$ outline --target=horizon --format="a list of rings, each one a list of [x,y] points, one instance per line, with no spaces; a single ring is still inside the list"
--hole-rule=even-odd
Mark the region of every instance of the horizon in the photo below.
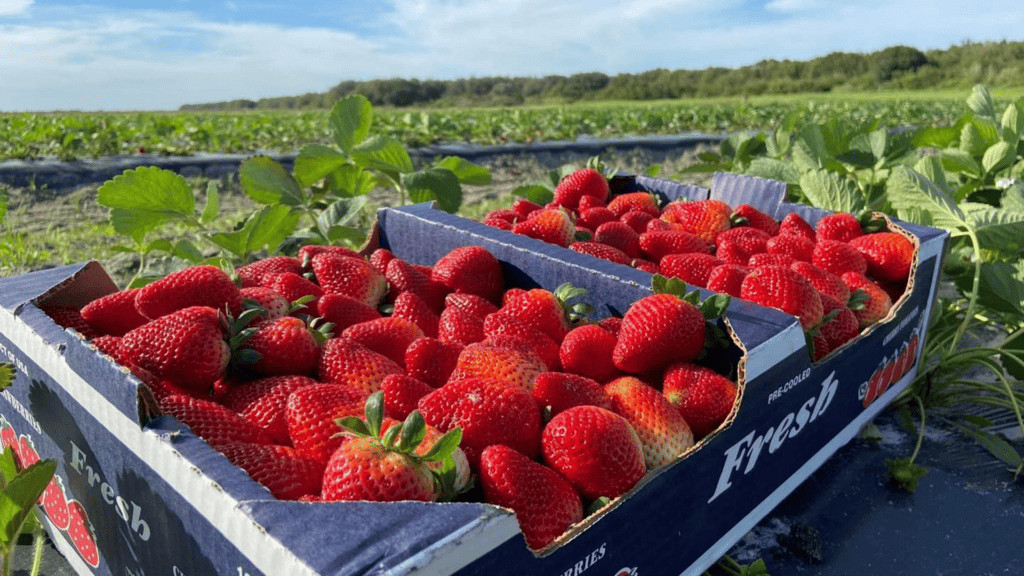
[[[313,1],[301,5],[263,2],[175,0],[158,8],[139,8],[126,0],[100,0],[80,5],[68,1],[0,0],[0,101],[0,112],[97,111],[177,111],[182,105],[296,96],[327,91],[341,82],[393,78],[448,80],[477,77],[535,77],[600,72],[611,76],[657,69],[738,68],[766,60],[804,61],[836,52],[869,53],[900,44],[924,51],[946,49],[963,43],[1023,40],[1024,5],[998,0],[955,19],[945,17],[963,6],[946,0],[871,1],[837,8],[825,0],[731,0],[711,6],[694,0],[571,1],[554,5],[536,0],[513,0],[497,5],[479,0],[391,0],[379,3]]]

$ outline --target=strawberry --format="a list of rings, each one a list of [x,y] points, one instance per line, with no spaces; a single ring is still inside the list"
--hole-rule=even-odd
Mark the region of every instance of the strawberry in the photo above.
[[[861,223],[857,217],[849,213],[833,213],[825,216],[820,219],[815,226],[816,239],[821,240],[834,240],[843,242],[847,242],[864,234]]]
[[[669,366],[664,372],[663,394],[674,405],[687,423],[696,439],[703,438],[719,427],[732,411],[737,395],[737,386],[730,380],[708,368],[690,363],[679,363]]]
[[[603,207],[607,207],[607,204],[605,200],[601,200],[594,196],[585,195],[580,198],[580,201],[577,207],[577,212],[580,213],[592,208]]]
[[[259,308],[264,312],[249,324],[255,326],[288,315],[291,309],[291,303],[282,296],[272,289],[261,286],[241,287],[242,309]]]
[[[661,212],[657,197],[653,194],[649,192],[633,192],[620,195],[613,198],[609,201],[607,206],[610,211],[618,218],[631,211],[639,211],[646,212],[656,217],[660,216]]]
[[[405,362],[406,374],[424,382],[433,387],[438,387],[444,384],[449,378],[456,366],[463,346],[429,337],[425,337],[416,340],[405,350]]]
[[[656,230],[645,232],[639,236],[639,245],[642,252],[646,257],[655,262],[660,262],[662,258],[670,254],[703,253],[708,253],[708,246],[701,238],[689,232],[682,230]]]
[[[317,370],[320,380],[341,385],[353,389],[365,397],[378,390],[385,375],[405,373],[401,366],[387,357],[347,338],[331,338],[323,344]]]
[[[634,258],[630,264],[635,269],[654,275],[660,273],[660,268],[658,264],[654,262],[641,258]]]
[[[600,226],[608,222],[616,221],[618,218],[612,211],[605,207],[595,207],[585,210],[581,210],[576,223],[577,227],[582,227],[591,230],[595,230]]]
[[[796,261],[790,256],[782,254],[770,254],[766,252],[752,255],[748,260],[746,265],[751,268],[758,268],[764,266],[774,266],[788,268]]]
[[[619,220],[635,231],[638,235],[645,233],[649,222],[655,219],[655,216],[647,212],[638,210],[634,210],[622,215]]]
[[[424,332],[415,324],[403,318],[392,316],[368,321],[353,325],[341,332],[340,337],[346,338],[386,357],[398,365],[403,367],[405,359],[405,351],[412,342],[425,336]]]
[[[744,203],[737,206],[732,215],[732,219],[737,225],[744,224],[751,228],[760,230],[766,233],[770,236],[774,236],[778,233],[780,225],[774,218],[768,215],[749,204]]]
[[[301,275],[303,271],[302,263],[298,258],[290,256],[274,256],[258,260],[235,269],[235,273],[240,279],[242,289],[262,285],[263,276],[267,274],[288,272]]]
[[[462,246],[454,249],[438,260],[433,267],[431,275],[432,280],[446,287],[448,291],[476,295],[495,303],[499,302],[505,283],[501,264],[491,252],[479,246]]]
[[[808,281],[820,294],[827,295],[840,302],[844,303],[848,301],[850,293],[848,288],[839,276],[818,267],[808,262],[799,261],[791,263],[790,268],[808,280]]]
[[[482,451],[480,469],[480,481],[487,503],[510,509],[514,512],[529,548],[536,550],[544,548],[560,536],[572,525],[583,519],[583,507],[579,496],[571,484],[555,471],[530,459],[509,447],[501,445],[492,445]]]
[[[95,531],[82,504],[77,500],[70,500],[68,504],[69,519],[68,532],[68,537],[73,547],[85,563],[94,568],[98,567],[100,563],[99,551],[96,542]]]
[[[371,307],[377,307],[382,301],[387,290],[387,283],[384,277],[367,261],[361,258],[348,257],[332,252],[322,252],[312,257],[310,263],[318,284],[324,292],[347,295]],[[388,264],[390,268],[394,261]]]
[[[543,455],[545,463],[566,478],[585,498],[594,499],[602,497],[615,498],[630,490],[646,473],[642,444],[636,432],[626,419],[611,411],[596,406],[582,405],[566,409],[553,417],[544,429],[541,441]]]
[[[619,371],[612,360],[612,353],[615,348],[617,340],[615,335],[597,325],[590,324],[573,328],[564,338],[559,349],[560,364],[565,372],[576,374],[604,382],[618,375]]]
[[[881,281],[900,283],[908,280],[911,268],[915,261],[915,248],[913,243],[902,234],[894,232],[878,232],[861,236],[851,240],[849,244],[863,255],[867,265],[867,275]]]
[[[82,335],[85,339],[90,339],[95,337],[101,335],[86,322],[82,316],[79,308],[60,306],[45,306],[40,309],[45,313],[58,325],[66,329],[71,329],[76,331]]]
[[[503,334],[522,339],[530,350],[537,355],[549,370],[561,370],[561,365],[559,354],[559,345],[546,334],[535,328],[526,324],[511,316],[497,312],[487,316],[484,321],[484,332],[486,337],[490,337]]]
[[[645,232],[659,231],[666,230],[672,230],[679,229],[678,227],[656,217],[649,221],[646,227]]]
[[[237,354],[240,367],[259,375],[309,375],[315,369],[319,359],[321,344],[330,337],[331,325],[315,321],[308,322],[293,316],[286,316],[263,323],[244,343]]]
[[[159,404],[160,409],[187,426],[199,437],[215,448],[223,444],[238,442],[270,444],[271,440],[264,431],[235,412],[216,402],[185,395],[172,395],[162,399]]]
[[[827,349],[830,352],[838,348],[857,337],[860,331],[859,322],[855,314],[845,304],[826,294],[822,294],[821,299],[823,307],[823,312],[826,319],[819,328],[819,332],[825,340]]]
[[[575,227],[569,215],[561,210],[544,209],[528,220],[513,225],[512,232],[564,247],[568,247],[574,239]]]
[[[98,334],[121,336],[133,329],[147,322],[148,318],[139,313],[135,305],[135,298],[141,289],[135,288],[112,293],[94,300],[84,306],[80,311],[82,319]]]
[[[804,330],[808,330],[820,322],[823,316],[822,307],[819,294],[807,280],[787,267],[768,265],[756,268],[745,277],[741,285],[740,297],[751,302],[779,309],[798,318]]]
[[[299,454],[325,465],[334,450],[344,442],[344,438],[338,435],[339,429],[334,420],[345,417],[362,414],[367,396],[358,390],[334,384],[313,384],[295,389],[288,395],[285,406],[285,417],[288,433],[291,443]]]
[[[767,248],[767,242],[771,237],[764,231],[753,227],[741,226],[724,231],[717,236],[715,244],[716,248],[715,255],[727,262],[742,265],[747,265],[750,258],[755,255],[766,252]]]
[[[384,393],[384,403],[385,413],[387,417],[403,420],[416,408],[420,399],[434,390],[432,386],[415,378],[402,374],[392,374],[385,377],[381,384],[380,390]]]
[[[485,215],[484,220],[486,222],[502,221],[510,224],[514,224],[520,220],[524,219],[518,212],[513,209],[500,208],[490,211]]]
[[[580,313],[586,309],[586,304],[569,302],[584,296],[586,292],[569,284],[563,284],[553,292],[540,288],[536,288],[519,292],[507,291],[500,313],[510,316],[546,334],[559,344],[571,327],[570,314]]]
[[[577,210],[580,199],[584,196],[592,196],[602,201],[606,200],[609,194],[609,186],[607,178],[597,169],[591,165],[586,168],[575,170],[562,179],[556,186],[554,190],[554,203],[570,210]]]
[[[110,357],[119,363],[123,363],[120,357],[120,346],[122,338],[118,336],[105,335],[92,338],[89,342],[96,347],[98,351]]]
[[[391,251],[385,248],[376,248],[371,254],[369,258],[370,264],[382,275],[386,275],[387,266],[395,256]]]
[[[319,299],[317,303],[318,314],[323,320],[332,324],[336,333],[340,333],[352,325],[379,319],[381,316],[377,309],[369,306],[362,302],[351,297],[340,294],[324,294]]]
[[[424,419],[415,411],[401,424],[388,427],[385,433],[382,394],[376,394],[366,402],[365,421],[353,416],[339,422],[343,427],[342,434],[348,437],[331,456],[324,471],[322,497],[323,501],[436,501],[443,491],[440,474],[437,478],[427,463],[439,461],[453,462],[451,454],[460,442],[460,431],[454,430],[440,439],[422,456],[415,453],[426,433]]]
[[[803,218],[794,212],[786,215],[780,222],[779,229],[777,235],[786,234],[797,234],[803,236],[812,242],[816,242],[816,234],[814,228]]]
[[[528,392],[532,390],[536,376],[549,368],[526,341],[523,346],[516,348],[492,343],[488,340],[465,346],[461,352],[455,368],[449,378],[449,382],[471,378],[479,378],[502,383],[519,388]]]
[[[266,487],[274,497],[280,500],[297,500],[304,496],[319,494],[324,470],[323,464],[302,455],[292,448],[287,446],[246,443],[231,443],[219,446],[218,450],[231,462],[246,472],[252,479]]]
[[[524,219],[534,212],[541,209],[541,206],[525,198],[517,198],[513,203],[512,209],[518,214],[521,219]]]
[[[820,268],[839,276],[847,272],[854,272],[863,275],[867,270],[867,263],[863,256],[857,249],[846,243],[835,240],[822,240],[816,243],[812,256],[811,263]]]
[[[219,399],[220,403],[263,430],[274,444],[291,445],[285,411],[289,395],[294,391],[302,387],[318,384],[317,380],[304,376],[272,376],[258,379],[241,386],[232,388]]]
[[[385,276],[388,286],[387,300],[393,303],[398,295],[405,292],[410,292],[415,294],[419,297],[434,311],[439,312],[442,308],[445,295],[448,291],[446,287],[431,279],[431,273],[423,270],[413,264],[398,258],[394,258],[389,262]]]
[[[644,460],[647,470],[653,470],[669,464],[674,461],[685,451],[693,445],[693,434],[678,410],[662,393],[634,377],[626,376],[611,381],[603,387],[611,399],[612,411],[624,417],[633,427],[641,441],[643,448]]]
[[[716,292],[728,294],[735,297],[740,297],[742,284],[743,280],[752,268],[740,265],[726,263],[715,267],[709,272],[705,288]]]
[[[484,332],[484,317],[467,311],[457,306],[450,306],[445,308],[439,316],[438,337],[442,342],[457,344],[463,346],[482,341],[486,336]]]
[[[640,256],[640,250],[639,235],[631,227],[624,223],[619,221],[613,221],[602,224],[595,229],[594,234],[594,241],[603,244],[617,248],[632,258]]]
[[[205,391],[219,378],[225,374],[230,360],[230,352],[222,314],[210,307],[195,306],[182,309],[149,322],[128,332],[122,339],[119,351],[120,358],[124,363],[144,369],[160,379],[166,379],[178,386],[196,392]]]
[[[702,239],[706,244],[713,245],[718,234],[731,227],[730,217],[732,210],[730,206],[723,201],[711,199],[706,200],[684,201],[678,201],[672,202],[665,206],[660,218],[671,224],[676,224],[682,229],[694,234]]]
[[[612,357],[615,365],[620,371],[638,374],[656,371],[673,362],[693,360],[703,350],[705,339],[705,319],[698,307],[671,294],[661,293],[645,297],[632,304],[623,318]]]
[[[632,259],[621,250],[613,246],[593,241],[577,241],[570,244],[569,249],[581,253],[589,255],[618,264],[629,265]]]
[[[425,301],[414,292],[407,291],[399,294],[395,299],[392,317],[402,319],[412,323],[427,336],[434,337],[438,336],[439,316]]]
[[[492,313],[497,312],[499,308],[491,301],[479,296],[457,292],[446,295],[445,302],[445,308],[454,308],[483,320],[487,316]]]
[[[543,372],[536,377],[534,387],[531,393],[539,406],[544,408],[550,417],[572,407],[580,405],[592,405],[612,410],[611,400],[608,394],[599,382],[583,376],[561,372]]]
[[[662,258],[659,264],[659,273],[670,278],[678,278],[691,285],[702,287],[706,287],[711,270],[725,263],[724,261],[710,254],[704,253],[689,253],[687,254],[669,254]]]
[[[862,274],[848,272],[841,275],[842,279],[851,292],[851,304],[856,299],[859,305],[852,308],[862,330],[876,323],[886,316],[892,307],[891,297],[876,283]],[[859,290],[861,294],[856,294]]]
[[[508,221],[500,218],[492,217],[488,216],[480,221],[485,225],[507,231],[512,231],[514,225]]]
[[[174,272],[140,289],[135,297],[135,305],[139,313],[148,318],[155,319],[180,309],[192,306],[206,306],[235,315],[239,314],[241,307],[241,296],[238,288],[227,273],[217,267],[208,265],[198,265]]]
[[[481,378],[470,378],[459,380],[453,380],[422,398],[417,406],[427,424],[445,432],[458,428],[462,428],[462,441],[460,445],[469,460],[472,468],[478,470],[481,452],[488,446],[495,444],[504,444],[532,458],[538,455],[540,446],[541,424],[540,410],[530,393],[520,388]]]
[[[787,256],[797,261],[811,262],[815,246],[815,243],[802,236],[794,234],[784,234],[769,238],[766,242],[765,247],[765,251],[770,254],[777,254]]]
[[[289,302],[303,301],[306,303],[294,310],[295,314],[317,315],[318,303],[324,292],[318,285],[299,274],[288,272],[270,273],[264,275],[261,281],[263,286],[271,289],[283,296]]]

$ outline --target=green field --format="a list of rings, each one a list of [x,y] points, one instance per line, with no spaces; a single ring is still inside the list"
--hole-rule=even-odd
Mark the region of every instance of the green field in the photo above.
[[[963,101],[971,91],[893,91],[854,93],[834,93],[638,102],[608,102],[505,108],[375,108],[374,131],[398,138],[410,147],[449,142],[488,144],[550,140],[574,140],[581,136],[612,137],[627,135],[659,135],[699,132],[712,133],[777,128],[788,118],[801,124],[818,123],[835,114],[854,121],[876,121],[882,126],[932,126],[950,124],[963,113]],[[311,143],[330,144],[329,110],[281,110],[269,111],[212,112],[36,113],[0,114],[0,159],[88,158],[144,152],[169,155],[206,153],[294,152]],[[1024,95],[1024,89],[993,89],[993,97],[1000,106]]]

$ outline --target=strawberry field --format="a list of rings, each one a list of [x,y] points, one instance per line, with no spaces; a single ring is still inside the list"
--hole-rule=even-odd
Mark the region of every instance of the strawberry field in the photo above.
[[[300,150],[291,170],[261,154],[243,162],[236,178],[200,182],[154,167],[136,168],[68,198],[47,198],[46,190],[21,190],[0,196],[3,274],[14,275],[52,265],[98,258],[119,288],[84,305],[45,308],[56,323],[76,331],[147,386],[161,412],[172,415],[280,499],[308,502],[421,500],[491,503],[512,510],[530,551],[550,554],[621,505],[624,498],[725,432],[742,407],[745,383],[736,327],[722,318],[729,306],[759,305],[794,317],[807,366],[830,362],[897,315],[914,293],[919,241],[892,219],[948,231],[941,285],[924,340],[909,337],[872,379],[862,402],[865,409],[920,358],[916,377],[890,402],[897,421],[918,439],[917,450],[887,463],[894,486],[912,493],[927,471],[915,461],[925,432],[937,422],[987,450],[1014,482],[1024,470],[1018,434],[998,433],[979,408],[1005,414],[1024,433],[1024,98],[998,104],[981,85],[955,105],[910,102],[843,105],[707,106],[683,113],[671,105],[487,112],[379,111],[358,95],[343,99],[327,114],[274,116],[116,116],[66,118],[0,117],[7,157],[102,155],[155,152]],[[480,245],[457,247],[422,262],[418,252],[375,229],[376,208],[426,203],[494,232],[540,241],[534,251],[559,250],[631,278],[641,273],[652,294],[615,305],[571,283],[544,288]],[[497,142],[629,133],[677,133],[689,130],[736,132],[719,146],[653,162],[638,156],[607,157],[550,168],[520,161],[479,164],[451,155],[413,163],[407,147],[441,141]],[[712,183],[712,174],[755,176],[785,184],[784,201],[833,212],[830,216],[776,218],[749,204],[686,198]],[[48,247],[20,228],[29,213],[54,215],[59,205],[67,221],[47,227]],[[654,194],[626,172],[681,182],[678,198]],[[812,406],[790,437],[827,410],[827,380]],[[731,574],[763,573],[764,563],[743,567],[726,558],[714,569]],[[964,344],[993,325],[998,333],[979,346]],[[34,137],[60,130],[64,138]]]

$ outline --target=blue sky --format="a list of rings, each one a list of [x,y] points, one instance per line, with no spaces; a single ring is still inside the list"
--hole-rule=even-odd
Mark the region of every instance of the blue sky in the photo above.
[[[923,49],[945,48],[963,41],[1024,40],[1024,2],[997,0],[863,0],[845,3],[832,0],[553,0],[407,0],[311,1],[178,0],[142,3],[135,0],[95,0],[90,3],[40,0],[0,0],[0,111],[87,110],[172,110],[183,104],[323,92],[343,80],[397,77],[440,79],[480,76],[537,76],[595,71],[611,74],[666,68],[702,69],[711,66],[739,66],[765,59],[806,59],[836,51],[867,52],[902,43]]]

